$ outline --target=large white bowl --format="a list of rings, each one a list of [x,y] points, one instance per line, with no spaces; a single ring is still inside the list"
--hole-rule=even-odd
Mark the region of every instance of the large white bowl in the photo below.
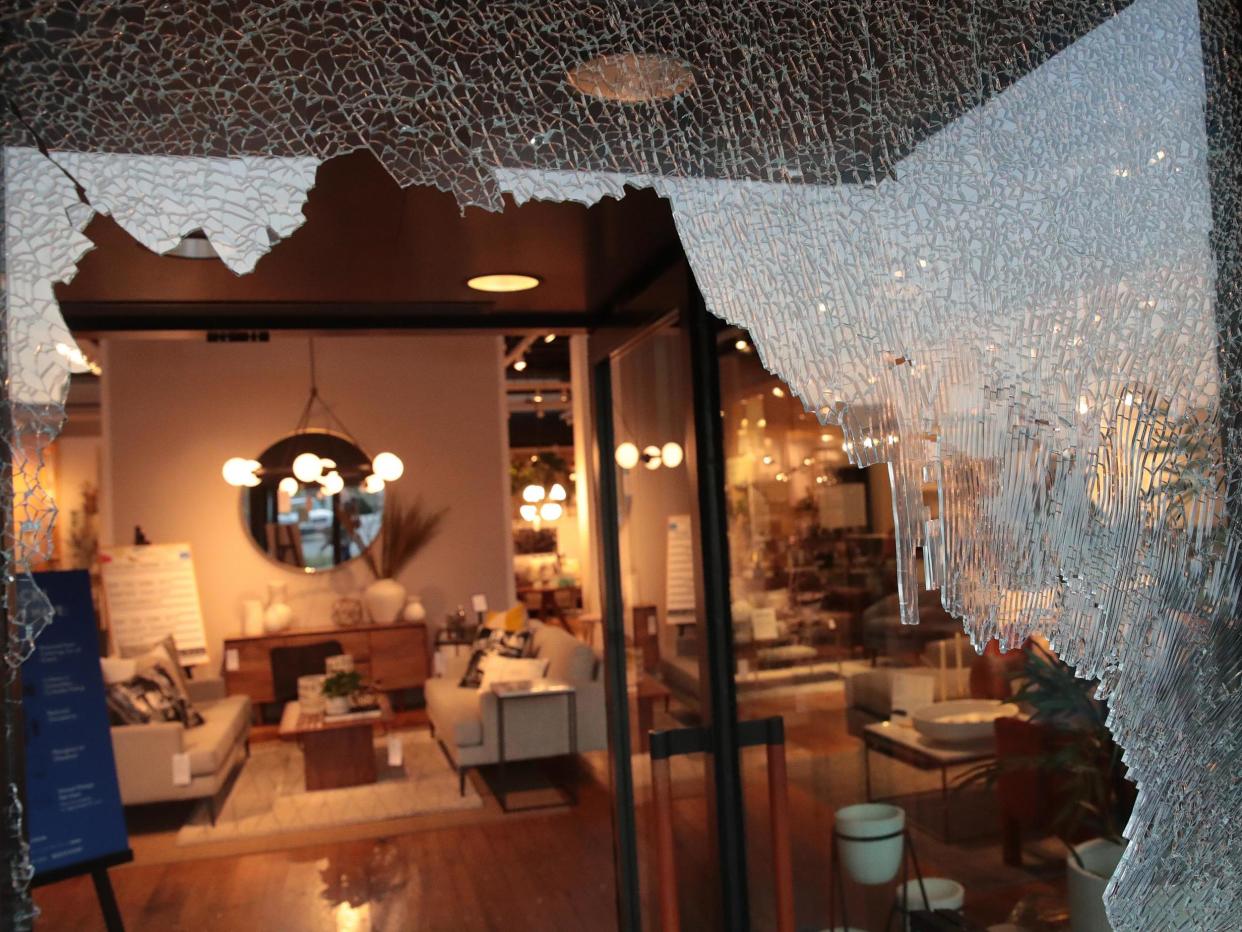
[[[936,703],[914,710],[911,717],[914,728],[925,737],[937,743],[958,745],[983,743],[992,739],[994,735],[993,722],[999,718],[1016,716],[1020,712],[1016,705],[995,700],[979,700],[967,699]]]

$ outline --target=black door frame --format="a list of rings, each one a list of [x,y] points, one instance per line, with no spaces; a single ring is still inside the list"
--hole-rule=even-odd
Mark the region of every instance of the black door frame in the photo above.
[[[750,928],[742,780],[739,765],[739,729],[733,669],[733,636],[729,587],[729,561],[724,486],[724,455],[715,324],[692,277],[686,307],[679,313],[690,353],[694,436],[686,465],[695,470],[698,499],[698,533],[696,551],[706,622],[702,627],[708,680],[704,697],[712,759],[714,824],[719,872],[719,915],[722,928],[734,932]],[[641,929],[641,907],[626,678],[625,633],[620,564],[617,479],[612,456],[615,443],[612,382],[613,360],[629,346],[669,324],[667,315],[645,327],[594,365],[593,380],[596,470],[603,597],[604,662],[611,771],[618,928],[627,932]]]

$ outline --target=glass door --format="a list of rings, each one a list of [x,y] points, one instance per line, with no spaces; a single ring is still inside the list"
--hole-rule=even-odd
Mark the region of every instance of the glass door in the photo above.
[[[747,928],[745,858],[728,619],[727,563],[715,359],[694,348],[710,326],[692,288],[684,288],[682,307],[613,346],[597,364],[595,385],[602,551],[605,574],[605,663],[608,669],[620,891],[632,898],[632,925],[622,927],[668,928],[670,909],[683,928]]]

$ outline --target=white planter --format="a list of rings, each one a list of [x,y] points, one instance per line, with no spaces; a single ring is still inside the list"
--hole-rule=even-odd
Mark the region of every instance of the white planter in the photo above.
[[[390,578],[376,580],[367,586],[363,593],[363,602],[373,623],[382,624],[389,624],[396,621],[406,602],[406,589],[402,584]]]
[[[835,824],[838,850],[844,870],[853,881],[868,885],[888,883],[896,877],[903,858],[905,813],[900,807],[886,804],[872,803],[844,807],[836,811]]]
[[[350,709],[350,697],[325,697],[324,704],[324,711],[326,715],[342,715],[348,713]]]
[[[1111,932],[1112,927],[1107,918],[1104,905],[1104,894],[1107,884],[1125,851],[1125,847],[1105,839],[1098,838],[1074,846],[1086,869],[1079,866],[1072,855],[1067,855],[1067,896],[1069,904],[1071,929],[1075,932]]]

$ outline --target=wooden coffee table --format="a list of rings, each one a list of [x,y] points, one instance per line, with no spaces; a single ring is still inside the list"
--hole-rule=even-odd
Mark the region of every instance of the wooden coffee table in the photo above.
[[[303,751],[305,762],[305,788],[309,791],[375,783],[377,779],[376,757],[373,742],[373,729],[378,723],[384,730],[393,719],[393,711],[388,697],[381,693],[378,698],[379,716],[325,722],[322,712],[303,713],[297,701],[286,703],[282,716],[278,735],[284,740],[297,741]]]

